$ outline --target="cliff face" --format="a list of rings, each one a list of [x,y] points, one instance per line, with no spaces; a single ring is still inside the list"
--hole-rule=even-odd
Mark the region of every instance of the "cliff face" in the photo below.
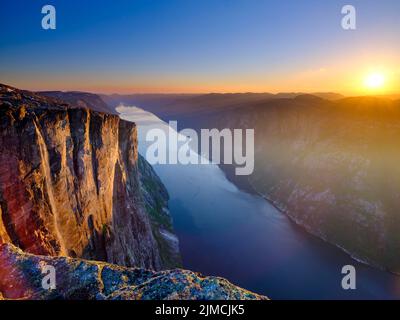
[[[27,252],[35,254],[55,256],[61,255],[106,261],[125,266],[137,266],[155,269],[163,267],[159,247],[160,241],[156,241],[143,199],[138,170],[138,157],[135,125],[121,120],[115,116],[75,107],[57,100],[26,92],[2,85],[0,89],[0,210],[0,242],[10,242]],[[158,210],[163,210],[164,203],[159,204]]]
[[[255,126],[256,134],[255,171],[249,180],[256,190],[276,204],[279,208],[312,233],[339,246],[359,259],[394,272],[400,272],[400,258],[398,254],[400,247],[399,228],[400,230],[400,205],[398,189],[400,185],[400,171],[398,165],[400,158],[398,143],[400,136],[400,105],[390,100],[370,98],[353,98],[331,103],[321,100],[314,100],[308,97],[301,98],[278,105],[264,105],[263,109],[257,108],[252,116],[246,118],[249,124]]]
[[[169,300],[173,299],[188,300],[263,300],[267,298],[236,287],[224,279],[212,277],[204,277],[199,274],[184,270],[176,270],[157,272],[136,268],[127,268],[109,264],[69,258],[37,256],[25,253],[10,244],[2,244],[0,248],[0,263],[3,267],[0,271],[0,300],[2,296],[6,299],[25,299],[46,300],[50,299],[117,300]],[[52,291],[43,289],[42,282],[44,276],[42,272],[46,266],[54,266],[55,276],[55,287]]]
[[[154,237],[158,245],[161,260],[163,267],[168,269],[183,265],[182,264],[179,247],[179,241],[174,232],[171,216],[168,207],[168,203],[169,197],[168,192],[150,164],[139,154],[138,163],[139,175],[141,186],[142,196],[145,208],[149,216]]]

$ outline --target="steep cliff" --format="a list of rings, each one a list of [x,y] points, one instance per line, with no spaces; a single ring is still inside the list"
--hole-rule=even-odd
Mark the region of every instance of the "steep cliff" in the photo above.
[[[146,192],[142,187],[147,175],[138,173],[137,131],[134,124],[120,120],[117,116],[97,112],[51,98],[1,85],[0,90],[0,223],[0,242],[10,242],[27,252],[40,255],[80,257],[110,262],[120,265],[144,267],[158,270],[164,267],[174,265],[160,251],[160,245],[165,244],[165,239],[154,239],[161,227],[154,228],[147,211],[166,212],[166,194],[161,194],[157,203],[142,199]],[[173,248],[176,243],[166,245]]]
[[[138,163],[139,175],[141,186],[142,197],[144,201],[145,208],[148,213],[154,237],[158,245],[161,261],[164,268],[173,268],[181,265],[182,263],[179,248],[179,241],[174,232],[171,216],[168,207],[168,203],[169,197],[168,192],[150,164],[139,154]]]
[[[142,156],[138,155],[138,170],[141,194],[144,201],[145,208],[149,216],[153,234],[158,246],[163,268],[173,268],[181,265],[181,259],[179,249],[179,242],[174,232],[172,225],[172,219],[169,212],[168,205],[169,196],[167,191],[159,178],[151,166]],[[104,112],[114,114],[118,114],[115,109],[108,106],[99,95],[83,92],[46,91],[38,93],[47,97],[54,98],[67,102],[72,106],[76,106],[82,108],[86,108],[95,111]]]
[[[400,272],[400,258],[398,254],[400,247],[400,217],[399,213],[400,205],[398,189],[400,185],[400,170],[398,166],[400,155],[398,144],[400,137],[400,105],[391,100],[365,97],[344,99],[333,103],[305,96],[289,101],[284,101],[277,105],[267,104],[253,109],[253,113],[231,125],[239,125],[245,119],[250,126],[254,126],[256,133],[255,173],[250,177],[250,182],[256,190],[276,204],[279,208],[312,233],[342,248],[355,257],[376,266],[398,273]]]

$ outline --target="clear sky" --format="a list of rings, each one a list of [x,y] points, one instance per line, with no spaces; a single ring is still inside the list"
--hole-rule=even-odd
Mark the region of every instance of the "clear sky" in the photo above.
[[[64,0],[0,0],[0,82],[27,89],[38,90],[80,90],[109,93],[162,92],[225,92],[334,91],[346,94],[365,93],[363,82],[369,73],[385,74],[385,84],[381,92],[398,92],[400,88],[400,0],[149,0],[86,0],[82,1]],[[357,30],[346,31],[341,28],[341,7],[346,4],[353,4],[357,10]],[[57,30],[46,30],[41,29],[41,7],[46,4],[53,4],[57,11]]]

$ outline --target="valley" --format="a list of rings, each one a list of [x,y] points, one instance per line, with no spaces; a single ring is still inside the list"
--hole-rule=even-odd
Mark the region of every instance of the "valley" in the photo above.
[[[399,283],[400,278],[358,262],[342,251],[310,234],[294,223],[269,202],[259,196],[242,191],[229,181],[219,166],[211,164],[207,165],[160,164],[153,167],[170,193],[169,206],[178,238],[184,267],[208,275],[216,275],[224,277],[241,286],[274,299],[399,299],[395,284]],[[154,115],[139,108],[125,106],[117,108],[123,119],[137,122],[138,129],[139,152],[145,155],[148,144],[145,139],[147,131],[156,128],[167,133],[170,129],[167,124]],[[355,265],[357,272],[357,290],[343,290],[341,286],[342,276],[341,271],[344,265]]]
[[[379,268],[398,273],[400,269],[400,261],[397,253],[400,246],[400,239],[397,231],[400,225],[398,188],[400,184],[400,173],[397,164],[400,160],[400,154],[396,142],[400,137],[400,101],[386,98],[358,97],[329,100],[313,95],[301,95],[287,98],[267,97],[257,94],[212,94],[187,98],[178,98],[175,102],[167,101],[157,107],[151,103],[140,106],[154,113],[166,121],[177,120],[179,128],[192,128],[198,131],[204,128],[255,129],[255,171],[248,177],[240,177],[234,174],[234,165],[220,165],[230,180],[244,190],[261,195],[309,232],[343,249],[357,259]],[[131,97],[113,102],[134,103]]]

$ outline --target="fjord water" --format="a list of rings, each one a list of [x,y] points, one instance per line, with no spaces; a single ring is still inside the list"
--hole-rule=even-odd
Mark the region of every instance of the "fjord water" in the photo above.
[[[225,277],[235,284],[255,292],[266,295],[273,299],[400,299],[400,277],[373,268],[357,262],[339,249],[309,234],[293,223],[263,198],[243,192],[227,180],[223,172],[215,165],[154,165],[155,170],[167,188],[170,195],[169,207],[174,221],[174,227],[179,239],[184,268],[210,275]],[[168,133],[168,125],[154,115],[135,107],[118,107],[122,119],[137,122],[139,135],[139,151],[144,157],[149,143],[145,141],[146,132],[153,128],[159,128]],[[342,277],[341,270],[344,265],[353,265],[357,270],[356,290],[344,290],[341,285]]]

